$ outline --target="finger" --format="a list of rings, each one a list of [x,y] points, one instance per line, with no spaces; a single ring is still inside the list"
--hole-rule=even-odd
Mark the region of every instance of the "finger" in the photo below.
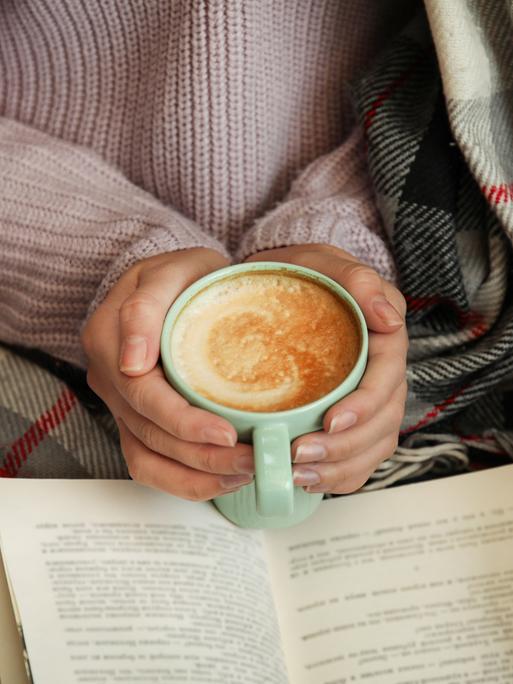
[[[152,452],[178,461],[196,470],[218,474],[254,474],[254,463],[251,445],[239,443],[232,448],[184,441],[177,438],[162,430],[159,426],[140,415],[119,397],[116,407],[116,415],[122,418],[125,425],[138,440]]]
[[[112,377],[91,366],[88,375],[89,385],[107,404],[114,414],[115,409],[113,392],[120,395],[134,411],[158,426],[165,432],[179,439],[191,442],[214,444],[218,446],[234,447],[237,441],[237,434],[234,428],[228,421],[207,411],[190,406],[187,401],[172,388],[166,380],[160,367],[156,367],[144,376],[138,377],[128,377],[115,370]],[[113,348],[109,347],[105,354],[112,354]]]
[[[168,306],[158,299],[150,288],[146,289],[139,287],[124,302],[119,311],[119,323],[120,345],[119,367],[120,371],[128,375],[138,375],[146,373],[156,365],[159,357],[159,350],[160,334]]]
[[[129,430],[122,420],[118,420],[121,446],[127,465],[130,476],[136,481],[142,484],[165,491],[176,496],[196,501],[205,501],[237,489],[252,481],[252,476],[248,474],[242,475],[218,475],[197,471],[181,463],[169,459],[153,452],[143,445]]]
[[[302,436],[293,443],[292,447],[294,464],[299,464],[319,462],[333,462],[350,459],[373,448],[374,445],[389,435],[398,435],[404,413],[406,394],[406,383],[404,382],[397,388],[381,410],[369,421],[361,425],[351,428],[339,433],[330,434],[323,431]]]
[[[236,431],[226,420],[199,408],[193,407],[180,395],[173,390],[165,378],[161,369],[157,367],[142,377],[126,378],[122,386],[122,394],[135,411],[149,419],[170,434],[180,439],[188,441],[215,444],[219,446],[235,446],[237,439]]]
[[[132,376],[144,374],[154,367],[159,357],[160,334],[165,316],[171,304],[182,291],[193,282],[216,267],[217,262],[209,249],[209,259],[201,260],[205,250],[191,250],[185,259],[174,259],[168,255],[150,260],[138,272],[137,285],[133,293],[123,301],[119,309],[120,341],[119,367],[122,372]],[[225,264],[224,258],[219,253],[219,267]]]
[[[367,367],[363,377],[357,389],[342,399],[328,410],[323,421],[324,430],[331,433],[340,432],[357,424],[362,424],[368,421],[381,410],[390,399],[397,387],[405,381],[406,370],[407,338],[404,327],[389,335],[373,334],[369,335],[369,355]]]
[[[294,473],[294,483],[298,486],[306,486],[307,492],[328,492],[342,494],[353,492],[362,487],[380,463],[393,454],[397,444],[395,436],[388,436],[377,443],[368,451],[348,460],[329,463],[311,464],[297,469]]]
[[[131,295],[123,301],[119,309],[119,334],[120,340],[119,369],[127,375],[136,376],[146,373],[154,367],[159,357],[160,336],[165,316],[171,304],[177,296],[188,284],[184,267],[176,264],[172,270],[166,264],[149,271],[139,277],[137,287]]]

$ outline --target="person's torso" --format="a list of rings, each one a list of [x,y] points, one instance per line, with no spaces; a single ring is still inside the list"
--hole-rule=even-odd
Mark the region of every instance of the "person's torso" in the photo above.
[[[0,114],[27,123],[62,139],[87,146],[118,167],[135,183],[196,221],[205,229],[233,246],[239,238],[241,231],[285,194],[294,175],[316,157],[333,149],[342,141],[350,122],[346,83],[376,50],[386,11],[365,0],[211,0],[177,0],[84,2],[80,0],[0,0]]]

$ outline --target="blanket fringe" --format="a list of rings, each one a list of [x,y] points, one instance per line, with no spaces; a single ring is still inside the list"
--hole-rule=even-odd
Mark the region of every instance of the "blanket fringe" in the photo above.
[[[416,433],[408,436],[391,457],[380,464],[363,487],[361,491],[368,491],[385,488],[393,484],[419,477],[428,473],[436,476],[449,475],[469,471],[470,461],[469,452],[470,448],[483,452],[507,455],[513,460],[513,434],[492,430],[485,433],[479,441],[467,441],[464,437],[448,434],[428,434]]]

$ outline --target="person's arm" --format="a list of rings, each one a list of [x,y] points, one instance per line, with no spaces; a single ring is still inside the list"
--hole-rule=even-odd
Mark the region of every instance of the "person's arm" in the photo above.
[[[342,249],[372,268],[385,279],[395,282],[396,273],[393,258],[387,245],[367,168],[363,135],[360,127],[356,126],[345,142],[332,152],[315,160],[296,179],[284,201],[256,222],[243,238],[236,257],[241,261],[262,251],[295,245],[324,244]]]
[[[87,149],[62,142],[21,124],[0,118],[0,340],[38,348],[87,368],[89,384],[108,406],[119,426],[121,446],[132,478],[186,498],[205,499],[230,491],[251,480],[253,466],[250,446],[237,444],[235,430],[227,421],[188,405],[166,381],[158,365],[159,337],[165,312],[179,292],[196,279],[229,263],[223,247],[189,220],[159,202],[133,184]]]
[[[0,117],[0,341],[39,349],[80,366],[86,364],[79,333],[84,323],[124,272],[135,263],[154,255],[197,247],[207,247],[228,256],[221,244],[203,232],[195,223],[169,208],[130,182],[117,170],[85,148],[58,140],[28,126]]]

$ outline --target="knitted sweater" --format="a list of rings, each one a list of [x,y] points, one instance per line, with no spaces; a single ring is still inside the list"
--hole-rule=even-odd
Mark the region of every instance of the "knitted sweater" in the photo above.
[[[393,31],[392,3],[369,3],[365,0],[210,0],[108,0],[100,3],[77,0],[0,0],[0,340],[38,348],[79,365],[86,365],[79,337],[81,326],[123,272],[138,260],[163,252],[200,246],[213,247],[236,261],[263,249],[302,243],[327,243],[346,249],[393,280],[394,266],[383,236],[367,175],[361,134],[353,128],[346,82],[365,66],[384,40],[383,25]]]

